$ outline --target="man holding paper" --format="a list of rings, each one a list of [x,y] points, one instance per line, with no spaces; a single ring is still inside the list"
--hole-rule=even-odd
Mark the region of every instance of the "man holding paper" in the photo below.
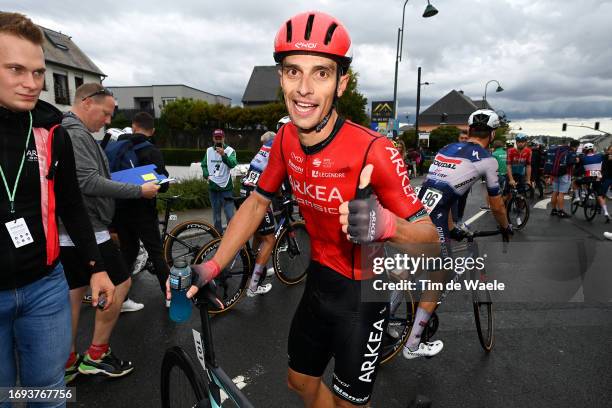
[[[91,345],[82,357],[76,353],[75,344],[82,296],[86,293],[88,284],[86,265],[75,249],[72,237],[68,235],[64,229],[60,228],[61,259],[69,286],[72,311],[72,343],[71,354],[66,365],[66,382],[71,381],[78,374],[101,374],[110,377],[121,377],[131,372],[134,367],[130,361],[122,361],[114,355],[109,346],[111,334],[119,316],[121,307],[131,284],[130,272],[124,262],[118,248],[111,239],[108,228],[113,218],[115,210],[115,199],[145,198],[150,199],[156,196],[159,187],[155,181],[140,185],[123,183],[112,180],[106,155],[92,134],[110,122],[115,106],[115,101],[110,91],[97,83],[86,83],[76,89],[73,105],[70,112],[66,113],[62,121],[62,125],[68,133],[74,150],[77,177],[85,205],[95,233],[97,243],[111,280],[116,287],[115,297],[116,301],[104,312],[96,311],[94,332]]]

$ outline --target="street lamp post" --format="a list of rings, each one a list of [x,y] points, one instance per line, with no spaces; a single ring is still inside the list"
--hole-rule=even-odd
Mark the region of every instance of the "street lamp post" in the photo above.
[[[402,23],[401,28],[398,28],[398,32],[395,67],[394,82],[393,105],[394,125],[397,120],[397,89],[398,71],[398,67],[399,61],[401,61],[403,45],[403,36],[405,16],[405,9],[407,4],[409,0],[405,0],[403,7],[402,18]],[[430,4],[430,0],[428,0],[428,4],[423,14],[424,18],[432,17],[438,13],[438,11],[435,7]]]
[[[415,133],[417,138],[417,142],[418,144],[419,130],[419,124],[420,104],[420,94],[421,86],[424,85],[430,85],[430,83],[428,82],[421,82],[421,67],[418,67],[417,90],[416,108],[415,129]]]
[[[483,101],[485,101],[486,103],[487,88],[489,84],[493,82],[497,83],[498,87],[496,88],[496,92],[501,92],[504,90],[501,86],[499,82],[496,80],[491,80],[486,83],[485,88],[483,99]],[[483,107],[484,109],[484,106]]]

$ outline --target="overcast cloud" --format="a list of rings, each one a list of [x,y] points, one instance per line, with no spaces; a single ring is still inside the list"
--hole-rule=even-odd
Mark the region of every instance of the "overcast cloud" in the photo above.
[[[232,98],[233,104],[239,104],[253,67],[257,65],[273,65],[272,44],[277,29],[286,18],[301,11],[316,9],[335,15],[346,25],[352,36],[355,54],[353,67],[359,74],[359,89],[371,100],[392,100],[397,29],[401,24],[402,1],[328,0],[295,1],[265,0],[254,1],[240,0],[212,1],[208,0],[142,1],[99,0],[95,2],[71,0],[24,1],[4,0],[1,9],[23,12],[40,24],[72,36],[74,40],[108,76],[106,85],[140,85],[180,83]],[[496,94],[494,83],[488,87],[487,98],[495,108],[502,109],[515,121],[526,118],[607,117],[612,116],[612,48],[609,43],[611,37],[612,1],[592,0],[431,0],[441,13],[427,20],[421,17],[426,0],[411,0],[406,8],[403,58],[400,64],[398,85],[399,113],[414,119],[417,67],[422,65],[422,80],[434,83],[422,89],[422,106],[426,107],[453,89],[462,89],[470,98],[481,99],[487,80],[497,79],[506,91]]]

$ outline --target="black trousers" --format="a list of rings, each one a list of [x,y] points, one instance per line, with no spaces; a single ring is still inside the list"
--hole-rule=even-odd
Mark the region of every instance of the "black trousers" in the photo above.
[[[164,258],[160,233],[158,217],[155,207],[137,206],[139,207],[117,208],[113,222],[115,228],[119,237],[121,251],[126,263],[131,270],[137,257],[140,245],[138,241],[142,241],[154,268],[150,272],[156,275],[162,293],[165,294],[165,284],[169,274],[169,269]]]

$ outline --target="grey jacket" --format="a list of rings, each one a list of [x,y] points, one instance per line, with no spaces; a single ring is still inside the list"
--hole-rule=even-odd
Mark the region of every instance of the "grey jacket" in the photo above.
[[[140,185],[122,183],[111,180],[108,161],[105,153],[85,126],[75,114],[69,112],[64,115],[62,125],[69,135],[73,146],[77,177],[85,205],[95,232],[107,230],[113,218],[115,209],[115,199],[119,198],[124,199],[141,198],[141,189]]]

